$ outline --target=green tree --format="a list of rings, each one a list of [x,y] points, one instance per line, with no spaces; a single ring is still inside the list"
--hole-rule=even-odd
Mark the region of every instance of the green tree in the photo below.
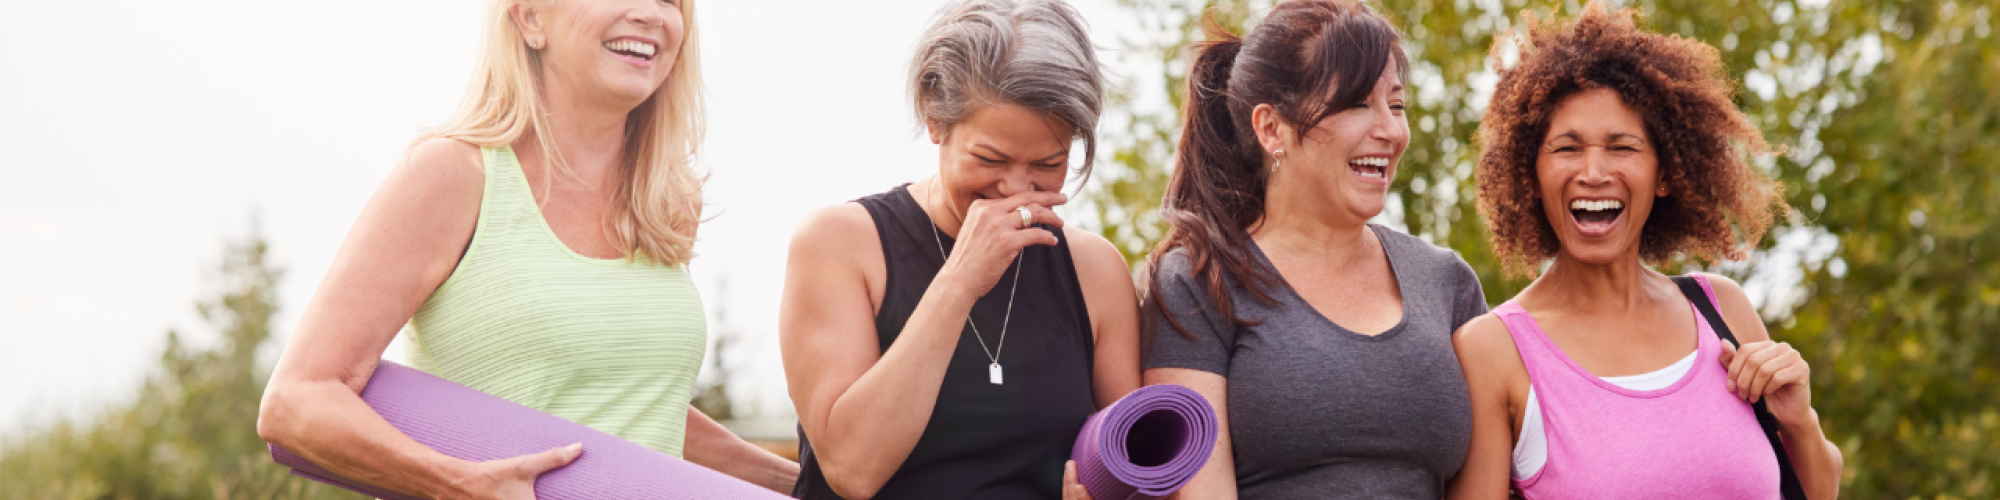
[[[1625,2],[1645,14],[1647,28],[1697,39],[1718,47],[1731,76],[1745,82],[1737,103],[1787,152],[1757,160],[1787,184],[1787,201],[1798,213],[1746,263],[1712,266],[1714,270],[1772,288],[1763,306],[1774,337],[1798,345],[1813,364],[1815,402],[1828,433],[1848,457],[1843,489],[1848,498],[1985,498],[2000,494],[2000,357],[1989,332],[2000,331],[2000,232],[1990,228],[1999,210],[2000,143],[2000,49],[1992,35],[1999,3],[1942,1],[1657,0]],[[1414,235],[1458,251],[1478,271],[1490,300],[1505,300],[1527,282],[1503,275],[1474,204],[1476,145],[1470,143],[1495,79],[1489,56],[1494,36],[1512,28],[1521,10],[1573,14],[1581,2],[1410,0],[1375,5],[1406,32],[1412,63],[1411,139],[1384,219]],[[1140,22],[1142,33],[1126,40],[1119,72],[1131,76],[1112,108],[1107,137],[1112,153],[1084,197],[1102,219],[1101,232],[1120,246],[1135,266],[1165,232],[1156,212],[1171,166],[1188,44],[1201,38],[1196,22],[1202,10],[1220,6],[1226,25],[1240,29],[1270,2],[1195,0],[1120,0]]]
[[[257,364],[256,353],[271,337],[270,323],[277,305],[276,286],[283,272],[268,260],[268,244],[254,227],[245,240],[229,243],[215,278],[220,293],[197,305],[202,317],[222,334],[219,344],[209,349],[193,349],[171,330],[158,367],[128,405],[107,410],[93,419],[60,421],[47,430],[11,440],[0,449],[0,498],[47,500],[94,499],[328,499],[361,497],[292,475],[271,461],[254,427],[266,374]]]

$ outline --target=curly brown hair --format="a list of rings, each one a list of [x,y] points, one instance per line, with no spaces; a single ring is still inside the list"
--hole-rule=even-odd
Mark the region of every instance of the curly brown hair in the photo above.
[[[1671,194],[1657,200],[1641,231],[1640,257],[1650,263],[1665,263],[1680,253],[1707,260],[1745,258],[1742,242],[1757,243],[1782,207],[1781,185],[1749,165],[1745,155],[1771,152],[1761,133],[1731,101],[1736,89],[1713,47],[1696,40],[1644,31],[1636,26],[1637,13],[1629,9],[1610,11],[1600,1],[1592,0],[1576,20],[1538,19],[1531,10],[1522,12],[1526,34],[1503,38],[1493,46],[1496,65],[1504,48],[1519,48],[1519,63],[1499,71],[1500,79],[1480,126],[1481,155],[1477,173],[1479,210],[1490,224],[1494,248],[1511,274],[1530,275],[1535,266],[1557,254],[1561,246],[1544,210],[1536,170],[1537,158],[1557,104],[1582,90],[1611,89],[1641,118],[1657,152],[1661,183]]]

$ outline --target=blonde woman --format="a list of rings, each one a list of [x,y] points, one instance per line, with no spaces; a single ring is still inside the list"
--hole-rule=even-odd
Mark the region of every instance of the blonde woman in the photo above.
[[[410,495],[444,499],[531,499],[536,476],[579,457],[579,445],[503,460],[473,463],[434,452],[391,427],[357,397],[397,331],[406,331],[407,359],[421,369],[779,491],[790,491],[798,465],[743,442],[687,404],[705,346],[704,310],[685,270],[700,214],[700,180],[688,165],[703,129],[693,0],[494,0],[481,70],[460,112],[444,127],[420,139],[380,188],[356,222],[271,377],[258,422],[259,435],[342,476]]]

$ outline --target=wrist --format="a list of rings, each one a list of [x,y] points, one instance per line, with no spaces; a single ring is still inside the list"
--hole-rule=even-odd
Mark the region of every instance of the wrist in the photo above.
[[[976,281],[966,272],[950,261],[934,276],[929,290],[944,293],[948,297],[956,299],[963,299],[968,302],[977,300],[985,291],[976,289]]]
[[[1795,436],[1808,436],[1816,438],[1822,435],[1819,418],[1815,409],[1808,407],[1801,414],[1790,416],[1778,416],[1780,434],[1789,441]]]
[[[491,489],[492,478],[474,467],[475,463],[468,461],[448,458],[434,462],[429,467],[433,480],[428,482],[425,495],[439,500],[479,498],[478,492]]]

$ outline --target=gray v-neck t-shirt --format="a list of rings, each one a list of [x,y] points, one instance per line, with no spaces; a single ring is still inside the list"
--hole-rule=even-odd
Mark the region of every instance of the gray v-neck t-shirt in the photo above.
[[[1451,342],[1454,330],[1489,309],[1475,273],[1456,253],[1399,232],[1370,224],[1381,241],[1403,298],[1403,320],[1386,331],[1372,336],[1355,333],[1325,318],[1282,280],[1266,291],[1277,303],[1266,303],[1239,286],[1231,290],[1232,305],[1242,318],[1259,324],[1238,326],[1216,308],[1202,281],[1192,275],[1185,249],[1174,249],[1159,260],[1159,300],[1187,331],[1185,335],[1162,318],[1150,318],[1143,354],[1144,368],[1187,368],[1219,374],[1227,378],[1227,414],[1241,499],[1437,499],[1465,460],[1470,436],[1470,407],[1465,382]],[[1246,238],[1259,265],[1277,274],[1262,250]]]

